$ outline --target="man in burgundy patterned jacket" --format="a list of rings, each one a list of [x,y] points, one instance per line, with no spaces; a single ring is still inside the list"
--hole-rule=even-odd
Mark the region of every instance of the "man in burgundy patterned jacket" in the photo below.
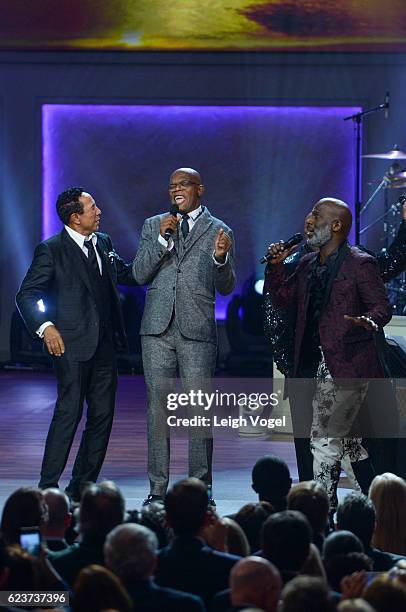
[[[347,205],[340,200],[325,198],[316,203],[307,219],[307,237],[309,245],[319,249],[319,253],[312,253],[302,258],[295,272],[288,277],[282,262],[293,250],[284,250],[283,241],[270,246],[269,253],[272,257],[265,274],[265,291],[269,291],[276,306],[283,308],[294,306],[296,310],[296,322],[293,378],[317,379],[313,399],[313,418],[311,426],[311,446],[313,455],[315,479],[321,482],[328,491],[333,510],[337,504],[336,494],[342,457],[347,453],[353,462],[360,461],[367,462],[368,456],[359,438],[350,436],[361,404],[366,395],[368,379],[384,378],[384,371],[377,351],[374,337],[377,330],[387,324],[391,317],[391,308],[374,258],[356,247],[350,247],[347,241],[352,222],[351,213]]]

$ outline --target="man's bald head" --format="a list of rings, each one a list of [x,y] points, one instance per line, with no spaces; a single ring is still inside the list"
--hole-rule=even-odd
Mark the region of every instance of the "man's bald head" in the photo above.
[[[71,516],[69,506],[69,500],[65,493],[59,489],[55,488],[49,488],[44,491],[44,498],[48,508],[48,520],[44,526],[43,531],[44,537],[57,535],[59,537],[63,537],[65,531],[70,524],[71,520]]]
[[[332,222],[337,221],[341,222],[342,228],[342,235],[347,238],[352,225],[352,214],[350,209],[347,204],[343,201],[335,198],[327,197],[322,199],[317,202],[316,206],[322,206],[327,213]]]
[[[171,174],[169,186],[169,193],[172,205],[177,205],[181,215],[188,214],[199,207],[204,190],[200,175],[194,168],[183,167],[176,170]]]
[[[338,199],[328,197],[320,200],[314,205],[312,210],[307,216],[305,220],[305,232],[308,244],[311,248],[322,250],[324,247],[329,250],[336,248],[347,239],[352,223],[352,214],[346,203]]]
[[[272,563],[261,557],[251,556],[240,560],[235,564],[230,573],[230,584],[232,605],[237,606],[246,604],[255,605],[267,612],[275,612],[279,599],[282,586],[282,581],[278,570]]]
[[[199,173],[195,169],[186,167],[181,167],[183,168],[179,168],[172,173],[170,178],[172,179],[172,177],[176,174],[185,174],[189,176],[195,181],[200,184],[201,184],[201,177]]]

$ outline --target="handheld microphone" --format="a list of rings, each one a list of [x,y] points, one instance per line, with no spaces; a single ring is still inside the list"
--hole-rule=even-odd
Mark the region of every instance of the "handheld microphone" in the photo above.
[[[296,233],[284,243],[284,249],[282,250],[287,250],[303,241],[303,235],[300,233]],[[260,259],[260,263],[263,264],[268,262],[271,261],[272,257],[270,254],[267,254]]]
[[[398,204],[398,205],[403,206],[403,205],[406,201],[406,195],[404,194],[403,194],[399,197]]]
[[[390,93],[388,92],[386,92],[384,107],[385,109],[385,119],[388,119],[389,115],[390,101]]]
[[[173,204],[170,209],[169,213],[175,217],[176,217],[179,211],[179,207],[177,204]],[[173,229],[169,228],[165,231],[163,238],[168,242],[173,233]]]

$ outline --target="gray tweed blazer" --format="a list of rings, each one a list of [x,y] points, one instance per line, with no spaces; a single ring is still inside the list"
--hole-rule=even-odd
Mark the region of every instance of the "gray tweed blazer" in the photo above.
[[[217,343],[217,337],[214,308],[216,290],[222,295],[228,295],[234,289],[236,280],[234,265],[234,243],[232,230],[220,220],[212,216],[205,206],[203,212],[184,241],[178,224],[178,232],[174,236],[174,247],[168,252],[158,240],[160,223],[163,214],[146,219],[143,226],[139,247],[133,263],[133,274],[138,284],[148,284],[145,307],[140,331],[141,335],[158,335],[165,331],[171,321],[172,313],[175,313],[176,321],[182,334],[189,339]],[[215,238],[221,228],[229,235],[233,242],[226,265],[216,266],[213,257]]]

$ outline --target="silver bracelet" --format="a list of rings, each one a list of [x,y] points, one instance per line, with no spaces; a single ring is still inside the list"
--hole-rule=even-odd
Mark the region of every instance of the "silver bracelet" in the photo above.
[[[370,317],[366,316],[361,316],[361,320],[362,319],[366,321],[371,325],[374,330],[374,331],[378,331],[378,326]]]

